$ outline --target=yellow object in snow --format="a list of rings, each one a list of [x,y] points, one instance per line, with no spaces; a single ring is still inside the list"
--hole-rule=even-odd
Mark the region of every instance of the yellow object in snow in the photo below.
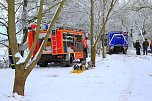
[[[72,70],[71,73],[74,73],[79,74],[83,72],[83,70]]]
[[[81,73],[85,70],[87,69],[85,64],[84,64],[80,63],[82,64],[77,64],[73,65],[73,70],[70,72],[73,73],[80,74]]]

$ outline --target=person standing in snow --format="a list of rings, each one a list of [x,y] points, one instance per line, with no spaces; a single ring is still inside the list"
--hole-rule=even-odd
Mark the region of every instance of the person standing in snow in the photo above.
[[[136,44],[135,42],[134,46],[136,49],[136,55],[140,55],[140,50],[141,46],[138,39],[137,41],[136,39]]]
[[[150,44],[151,54],[152,52],[152,39]]]
[[[15,66],[12,53],[11,48],[8,48],[9,58],[9,67],[12,67],[10,68],[15,69]]]
[[[82,41],[83,47],[83,51],[85,55],[85,58],[89,57],[88,56],[88,47],[87,42],[87,38],[85,37]]]
[[[149,42],[147,40],[146,38],[142,45],[143,47],[143,54],[144,56],[146,52],[146,56],[148,54],[148,50],[147,49],[149,45]]]

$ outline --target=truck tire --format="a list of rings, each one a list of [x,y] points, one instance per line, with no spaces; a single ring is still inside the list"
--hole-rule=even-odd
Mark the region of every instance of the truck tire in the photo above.
[[[48,63],[46,62],[41,63],[39,64],[41,68],[42,67],[47,67]]]
[[[62,61],[64,62],[61,62],[61,66],[64,67],[69,67],[73,65],[74,56],[71,54],[70,55],[68,54],[64,57],[66,58]],[[69,55],[69,56],[68,57],[68,55]]]
[[[109,53],[110,56],[112,54],[113,50],[109,50],[108,54]]]
[[[123,54],[127,54],[127,51],[125,50],[124,49]]]
[[[73,59],[74,59],[72,55],[70,55],[70,57],[69,61],[66,61],[66,67],[69,67],[73,65]]]

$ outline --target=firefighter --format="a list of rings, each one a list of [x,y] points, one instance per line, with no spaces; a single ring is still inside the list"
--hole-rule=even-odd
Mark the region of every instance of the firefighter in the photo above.
[[[9,57],[9,67],[12,67],[10,68],[15,69],[15,65],[13,59],[12,53],[10,48],[8,49]]]
[[[150,46],[151,52],[152,54],[152,41],[151,39]]]
[[[82,40],[83,46],[83,51],[86,59],[88,56],[88,49],[87,51],[88,47],[87,42],[87,38],[85,38]]]
[[[33,23],[34,24],[29,24],[31,25],[27,28],[29,29],[28,36],[28,49],[30,50],[34,41],[35,34],[36,32],[35,33],[36,27],[37,25]],[[37,41],[35,49],[33,53],[33,55],[32,57],[33,59],[39,49],[39,42]]]

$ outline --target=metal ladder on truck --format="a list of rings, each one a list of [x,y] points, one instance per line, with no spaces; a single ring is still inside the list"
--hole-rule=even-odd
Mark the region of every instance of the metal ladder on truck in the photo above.
[[[58,51],[57,53],[58,50],[57,49],[57,34],[54,32],[53,31],[51,36],[52,48],[52,53],[53,55],[57,55]]]

